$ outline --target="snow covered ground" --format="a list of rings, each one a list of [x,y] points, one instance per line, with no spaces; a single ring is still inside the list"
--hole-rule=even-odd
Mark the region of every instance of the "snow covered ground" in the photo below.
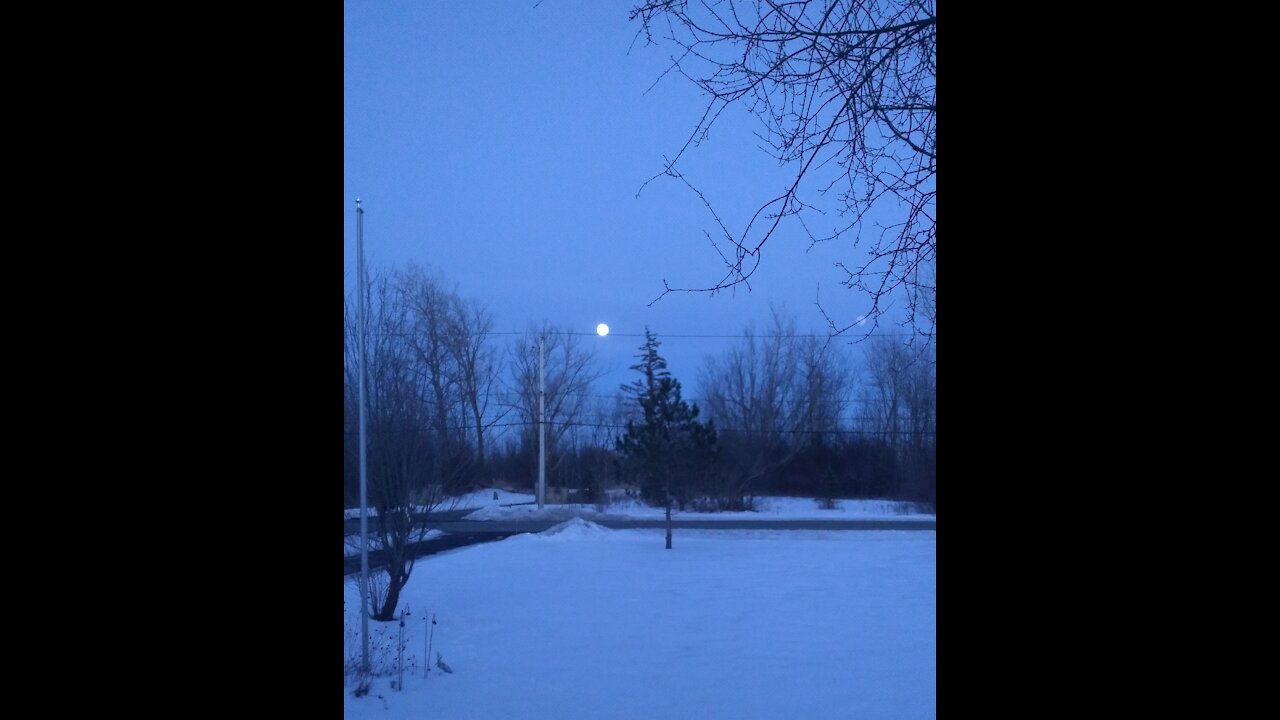
[[[835,509],[821,509],[815,499],[792,497],[763,497],[757,499],[758,511],[710,513],[680,512],[674,515],[682,518],[708,520],[846,519],[902,519],[936,520],[936,515],[922,513],[910,503],[885,500],[837,500]],[[507,497],[522,499],[492,501],[493,490],[486,490],[468,497],[458,507],[470,507],[473,501],[481,508],[465,516],[467,520],[496,520],[541,518],[564,519],[571,517],[596,518],[663,518],[663,509],[645,505],[637,499],[614,495],[615,499],[601,512],[593,505],[546,505],[540,513],[535,504],[506,507],[509,503],[534,502],[534,496],[506,493]]]
[[[930,531],[676,530],[673,550],[664,550],[662,530],[610,530],[576,518],[540,534],[525,534],[420,559],[400,600],[411,612],[406,625],[404,690],[391,688],[395,675],[376,677],[370,695],[355,699],[350,683],[343,685],[346,718],[931,718],[936,716],[936,532]],[[398,623],[371,623],[374,663],[385,670],[395,664]],[[358,595],[351,580],[345,581],[344,661],[359,655]],[[455,672],[446,675],[433,666],[436,651]],[[432,645],[432,670],[422,677],[428,639]],[[432,613],[438,621],[432,637],[427,634]]]

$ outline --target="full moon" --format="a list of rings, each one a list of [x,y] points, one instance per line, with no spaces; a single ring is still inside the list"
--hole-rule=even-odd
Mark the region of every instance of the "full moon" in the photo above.
[[[599,336],[605,336],[609,333],[609,328],[607,324],[602,323],[597,326],[596,331]]]

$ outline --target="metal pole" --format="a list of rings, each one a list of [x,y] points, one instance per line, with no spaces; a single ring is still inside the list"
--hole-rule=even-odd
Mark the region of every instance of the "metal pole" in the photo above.
[[[538,343],[539,359],[538,371],[539,387],[539,467],[537,497],[539,510],[543,509],[545,498],[545,381],[544,373],[545,357],[545,335],[540,335]]]
[[[358,388],[359,442],[360,519],[361,541],[361,588],[362,669],[366,672],[370,670],[369,655],[369,587],[367,497],[366,430],[366,385],[365,276],[363,242],[363,212],[358,197],[356,201],[357,233],[357,303],[359,374]]]

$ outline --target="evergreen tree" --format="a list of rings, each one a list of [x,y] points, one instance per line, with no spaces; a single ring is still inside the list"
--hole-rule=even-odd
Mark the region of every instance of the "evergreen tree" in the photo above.
[[[639,483],[643,499],[652,505],[666,508],[667,523],[666,548],[671,549],[671,512],[673,503],[682,509],[697,491],[706,475],[713,470],[716,447],[716,436],[713,424],[698,422],[699,409],[696,404],[691,406],[682,399],[680,382],[673,378],[658,350],[660,343],[654,334],[646,327],[644,344],[640,349],[639,362],[630,368],[640,373],[642,377],[621,389],[635,398],[642,412],[642,423],[628,421],[626,432],[616,443],[622,473]]]

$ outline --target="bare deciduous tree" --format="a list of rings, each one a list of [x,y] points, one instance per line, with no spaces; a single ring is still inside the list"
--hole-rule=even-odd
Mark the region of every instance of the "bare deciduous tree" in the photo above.
[[[368,282],[366,302],[366,410],[368,427],[367,454],[369,502],[374,514],[371,525],[371,545],[382,554],[388,582],[375,584],[386,592],[370,599],[372,618],[388,621],[393,617],[400,591],[413,569],[412,545],[422,541],[429,527],[418,510],[435,508],[444,497],[432,480],[431,470],[437,450],[433,445],[424,387],[417,367],[416,354],[409,339],[414,321],[393,279],[383,275]],[[353,306],[345,304],[346,400],[349,407],[356,407],[356,390],[361,359],[355,356],[357,345]],[[357,439],[348,433],[348,445],[353,447]]]
[[[515,396],[515,409],[523,422],[522,441],[536,450],[538,413],[538,337],[545,338],[546,363],[544,368],[547,429],[546,436],[548,485],[552,484],[551,474],[555,472],[562,459],[561,445],[567,434],[580,423],[587,405],[589,387],[604,374],[596,365],[594,348],[582,344],[579,337],[548,324],[539,329],[531,330],[511,346],[512,361],[511,370]]]
[[[444,484],[454,479],[465,463],[464,437],[460,427],[466,424],[456,380],[459,375],[453,350],[454,341],[456,294],[440,279],[415,266],[397,275],[397,288],[410,318],[407,340],[415,355],[415,371],[424,387],[430,422],[438,452],[433,453],[433,477]]]
[[[848,401],[850,372],[825,338],[797,335],[795,321],[774,308],[771,327],[760,333],[751,325],[744,330],[741,342],[719,356],[708,358],[700,376],[701,393],[711,418],[723,429],[721,444],[734,471],[727,479],[731,485],[723,489],[725,502],[744,495],[761,478],[789,462],[814,434],[836,430]]]
[[[933,430],[936,399],[936,379],[930,353],[922,354],[890,337],[874,337],[867,346],[865,356],[866,381],[860,394],[865,428],[879,435],[884,442],[896,446],[923,442]]]
[[[648,44],[665,43],[675,49],[668,71],[693,81],[710,99],[688,139],[653,179],[666,175],[686,184],[707,205],[719,228],[709,238],[727,267],[721,280],[704,288],[667,288],[663,291],[716,291],[749,281],[761,261],[761,250],[789,217],[811,244],[849,237],[865,256],[839,265],[844,286],[865,293],[871,302],[864,329],[869,335],[898,295],[905,296],[906,322],[928,337],[934,336],[934,317],[920,308],[921,296],[934,288],[929,270],[935,261],[936,75],[936,21],[934,0],[643,0],[629,14]],[[677,168],[686,152],[707,138],[714,123],[734,104],[759,118],[765,148],[782,166],[794,169],[786,186],[760,206],[739,232],[729,229],[700,189]],[[860,319],[838,322],[827,318],[836,333],[856,328]]]
[[[475,432],[477,465],[484,466],[486,456],[486,440],[489,429],[501,420],[505,412],[491,416],[490,405],[495,395],[498,376],[497,351],[491,340],[494,321],[493,315],[477,302],[469,302],[456,298],[451,322],[449,348],[453,356],[454,381],[468,414],[468,421]]]
[[[933,359],[933,344],[929,343],[920,351],[888,337],[875,337],[866,347],[866,381],[860,394],[864,428],[894,450],[906,473],[905,486],[918,498],[933,502],[936,482],[936,468],[934,461],[936,450],[936,365]]]
[[[466,483],[469,471],[476,467],[471,441],[483,448],[485,427],[493,423],[485,418],[492,378],[493,352],[488,340],[490,317],[479,304],[465,304],[443,281],[413,266],[406,271],[383,274],[370,280],[365,299],[367,316],[366,339],[369,502],[376,513],[372,525],[372,545],[384,562],[387,578],[373,598],[375,620],[393,619],[400,591],[412,572],[416,548],[433,525],[432,513],[448,506]],[[357,455],[355,425],[359,360],[356,355],[354,307],[346,302],[344,331],[347,449],[345,453],[347,497],[350,501],[357,472],[354,459]]]

